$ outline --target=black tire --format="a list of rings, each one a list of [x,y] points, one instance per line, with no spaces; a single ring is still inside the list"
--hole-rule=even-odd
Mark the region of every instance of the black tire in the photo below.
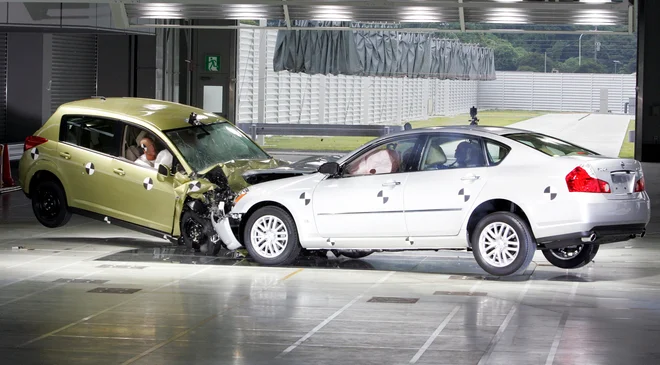
[[[516,215],[508,212],[496,212],[488,215],[480,220],[471,235],[471,239],[473,254],[480,267],[490,274],[497,276],[506,276],[522,274],[527,268],[533,259],[536,249],[536,243],[532,235],[531,230],[526,222]],[[500,267],[490,264],[482,254],[482,250],[480,246],[480,238],[483,232],[492,225],[497,226],[502,227],[508,226],[514,230],[517,237],[518,246],[518,250],[512,262],[505,266]]]
[[[243,243],[249,254],[257,263],[264,265],[275,266],[288,265],[292,263],[297,259],[301,252],[302,248],[299,241],[296,224],[293,219],[287,212],[280,208],[275,206],[267,206],[259,209],[252,214],[247,221],[243,233],[244,238]],[[287,239],[282,250],[273,257],[268,257],[260,248],[255,247],[256,243],[252,241],[251,235],[253,228],[262,218],[269,219],[266,217],[273,217],[282,222],[286,230]]]
[[[211,242],[204,231],[203,225],[198,221],[193,213],[185,208],[181,215],[180,226],[181,236],[185,245],[190,249],[197,251],[200,251],[201,246]]]
[[[550,249],[542,250],[543,254],[548,261],[555,266],[564,269],[575,269],[583,267],[593,260],[599,248],[599,244],[582,244],[562,249]]]
[[[50,180],[43,180],[36,183],[30,192],[33,212],[38,221],[47,228],[55,228],[63,226],[71,219],[71,213],[68,208],[65,191],[58,181]]]
[[[352,259],[358,259],[366,257],[372,254],[373,252],[374,251],[360,250],[339,250],[339,253],[342,255]]]

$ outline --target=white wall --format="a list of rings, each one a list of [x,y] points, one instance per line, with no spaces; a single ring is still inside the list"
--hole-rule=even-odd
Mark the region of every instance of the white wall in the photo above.
[[[400,124],[407,121],[425,119],[433,115],[449,115],[468,112],[470,107],[477,104],[478,82],[398,78],[312,75],[273,71],[272,60],[274,55],[277,31],[269,30],[240,30],[239,96],[238,122],[297,123],[378,124]],[[266,71],[259,73],[260,68]]]
[[[466,81],[373,77],[308,75],[285,72],[274,72],[272,65],[277,35],[277,30],[253,29],[241,29],[240,33],[239,94],[238,123],[274,123],[397,124],[413,120],[423,120],[433,116],[444,116],[468,113],[471,106],[477,106],[481,109],[537,110],[546,111],[593,112],[600,108],[601,88],[608,88],[608,106],[612,113],[624,113],[624,102],[635,95],[636,75],[590,74],[564,74],[517,72],[497,72],[497,81]]]
[[[600,110],[601,89],[608,88],[608,109],[613,113],[619,114],[624,113],[624,104],[629,101],[629,97],[635,97],[636,79],[635,74],[576,74],[517,72],[497,72],[497,80],[480,82],[478,94],[479,107],[489,109],[537,110],[544,111],[575,112],[594,112]]]

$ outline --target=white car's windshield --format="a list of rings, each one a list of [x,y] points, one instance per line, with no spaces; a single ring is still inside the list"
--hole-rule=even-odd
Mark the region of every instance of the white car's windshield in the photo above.
[[[551,156],[562,156],[585,155],[589,155],[593,156],[598,154],[592,151],[583,148],[565,141],[544,135],[535,133],[517,133],[513,134],[509,134],[505,136],[524,144],[539,151]]]
[[[221,122],[202,126],[193,126],[166,132],[167,135],[194,171],[200,171],[219,163],[225,163],[234,160],[261,160],[272,158],[251,140],[228,122]]]

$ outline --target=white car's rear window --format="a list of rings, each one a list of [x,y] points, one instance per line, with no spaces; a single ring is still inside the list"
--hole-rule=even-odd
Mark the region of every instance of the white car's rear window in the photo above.
[[[505,135],[505,137],[515,140],[550,156],[564,156],[587,155],[593,156],[598,154],[594,152],[573,144],[559,139],[541,134],[533,133],[516,133]]]

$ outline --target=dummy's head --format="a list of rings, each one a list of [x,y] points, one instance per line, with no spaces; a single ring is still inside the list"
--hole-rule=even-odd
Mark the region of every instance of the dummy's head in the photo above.
[[[151,161],[155,160],[157,156],[157,153],[154,141],[150,138],[149,137],[145,137],[140,140],[140,146],[144,152],[147,159]]]

